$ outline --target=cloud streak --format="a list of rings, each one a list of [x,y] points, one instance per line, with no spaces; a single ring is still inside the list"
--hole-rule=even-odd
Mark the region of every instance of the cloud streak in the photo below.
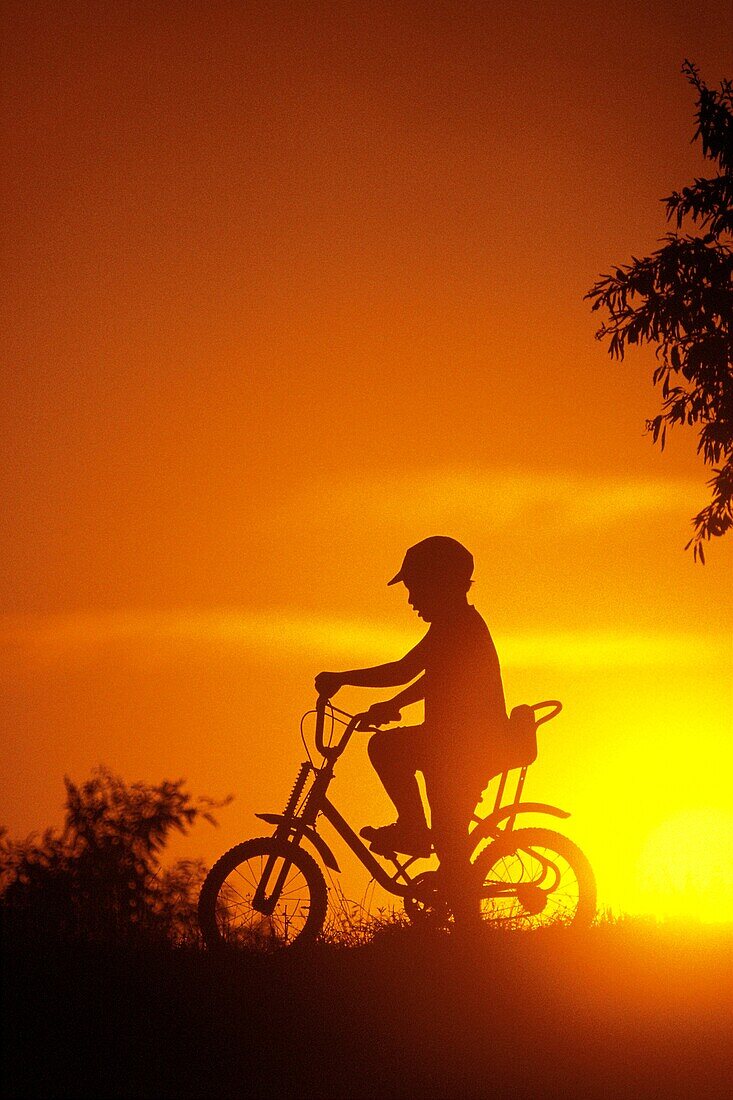
[[[508,527],[539,516],[551,516],[558,526],[580,529],[611,525],[666,514],[679,514],[686,518],[693,502],[705,494],[700,482],[684,478],[656,479],[583,476],[568,472],[551,474],[532,471],[438,470],[427,473],[422,470],[413,475],[385,476],[377,481],[350,480],[348,484],[329,486],[327,494],[330,506],[339,514],[357,509],[361,515],[380,516],[394,515],[409,521],[456,522]]]
[[[331,618],[280,610],[245,611],[223,607],[211,610],[131,611],[43,616],[6,616],[0,619],[0,644],[7,659],[16,656],[62,662],[103,650],[175,652],[193,646],[200,648],[243,650],[277,660],[312,655],[315,665],[322,660],[364,663],[393,659],[415,644],[417,633],[373,622]],[[503,667],[587,670],[626,667],[693,667],[730,662],[732,645],[729,636],[671,633],[645,633],[601,631],[560,631],[496,636]]]

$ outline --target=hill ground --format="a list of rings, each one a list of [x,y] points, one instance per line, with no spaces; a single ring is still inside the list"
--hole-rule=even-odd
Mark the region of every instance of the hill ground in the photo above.
[[[381,932],[370,943],[349,947],[322,945],[301,955],[223,961],[195,949],[5,946],[3,965],[3,1059],[6,1097],[243,1098],[345,1100],[524,1098],[712,1098],[730,1095],[733,930],[658,927],[631,921],[600,925],[580,934],[564,930],[531,935],[489,932],[470,945],[444,935],[398,927]]]

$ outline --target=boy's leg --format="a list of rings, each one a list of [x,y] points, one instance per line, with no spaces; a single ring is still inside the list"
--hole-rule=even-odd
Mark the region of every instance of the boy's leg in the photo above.
[[[371,737],[368,746],[369,758],[397,811],[399,824],[409,832],[422,833],[427,830],[425,814],[415,772],[421,770],[420,759],[423,736],[421,727],[402,727],[378,732]]]
[[[480,795],[474,796],[470,789],[471,783],[459,785],[452,776],[450,780],[430,775],[426,777],[427,794],[431,809],[433,843],[439,858],[444,884],[457,926],[467,929],[479,926],[481,921],[481,903],[476,881],[470,859],[473,847],[468,831],[468,826]]]

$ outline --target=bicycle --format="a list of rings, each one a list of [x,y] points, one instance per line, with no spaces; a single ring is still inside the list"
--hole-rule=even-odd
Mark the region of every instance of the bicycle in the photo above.
[[[336,763],[356,731],[374,732],[363,714],[350,715],[320,696],[314,709],[302,716],[301,733],[309,760],[302,763],[283,813],[257,813],[256,817],[275,827],[272,835],[241,842],[222,856],[211,869],[202,887],[198,906],[199,926],[208,948],[231,947],[261,952],[310,943],[321,934],[327,915],[328,892],[324,875],[314,856],[301,845],[307,841],[326,867],[337,873],[341,870],[330,846],[318,830],[320,818],[328,822],[384,890],[402,899],[409,920],[446,925],[451,917],[449,900],[442,896],[438,870],[413,870],[425,857],[390,855],[380,862],[327,796]],[[515,708],[508,722],[508,757],[501,772],[492,810],[482,818],[476,811],[469,826],[476,880],[483,920],[506,927],[528,929],[557,925],[590,925],[596,914],[596,885],[591,865],[579,847],[566,836],[544,827],[514,828],[517,817],[529,813],[565,819],[571,814],[547,803],[521,801],[526,775],[537,754],[537,728],[560,713],[562,703],[554,700]],[[315,745],[322,762],[313,762],[303,731],[304,719],[315,713]],[[514,799],[504,804],[509,773],[518,770]],[[331,724],[325,737],[327,711]]]

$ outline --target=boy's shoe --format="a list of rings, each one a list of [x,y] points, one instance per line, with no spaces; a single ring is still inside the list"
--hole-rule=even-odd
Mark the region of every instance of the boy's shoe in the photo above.
[[[408,829],[399,822],[381,827],[366,826],[360,830],[360,835],[369,842],[371,850],[376,854],[384,856],[390,856],[397,853],[408,855],[419,858],[425,858],[430,855],[432,848],[430,833],[426,828],[420,829]]]

